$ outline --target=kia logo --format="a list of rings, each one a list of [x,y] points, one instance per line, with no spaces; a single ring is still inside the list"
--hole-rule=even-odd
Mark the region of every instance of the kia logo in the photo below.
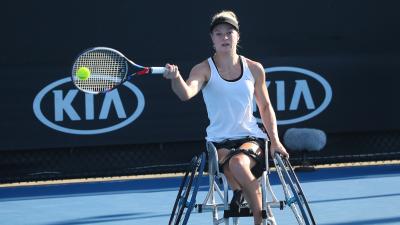
[[[271,101],[273,103],[275,111],[277,115],[277,125],[284,125],[298,123],[312,118],[318,115],[327,108],[331,101],[332,97],[332,90],[330,85],[321,75],[306,69],[295,67],[281,66],[283,67],[276,67],[264,68],[267,75],[267,86]],[[259,116],[255,115],[259,123],[262,122]],[[257,106],[253,108],[257,111]]]
[[[44,87],[36,96],[33,103],[33,110],[35,115],[42,123],[51,128],[58,131],[71,134],[84,135],[90,135],[110,132],[126,126],[136,120],[142,114],[145,104],[145,100],[141,91],[133,84],[129,82],[125,82],[121,88],[111,91],[103,95],[95,95],[82,92],[73,87],[70,77],[58,80]],[[123,94],[123,99],[120,98]]]

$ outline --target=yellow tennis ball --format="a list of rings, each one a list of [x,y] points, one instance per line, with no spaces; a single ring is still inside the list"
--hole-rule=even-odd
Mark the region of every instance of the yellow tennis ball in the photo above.
[[[84,67],[82,67],[78,69],[76,73],[76,75],[78,78],[78,79],[82,80],[86,80],[90,77],[91,73],[89,69],[90,68]]]

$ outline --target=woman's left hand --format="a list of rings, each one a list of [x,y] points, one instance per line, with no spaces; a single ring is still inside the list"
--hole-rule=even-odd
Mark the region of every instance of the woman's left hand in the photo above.
[[[270,146],[271,151],[271,155],[274,156],[275,154],[275,152],[280,153],[283,157],[288,158],[289,158],[289,155],[285,148],[281,143],[280,141],[279,141],[275,143],[271,143],[271,148]]]

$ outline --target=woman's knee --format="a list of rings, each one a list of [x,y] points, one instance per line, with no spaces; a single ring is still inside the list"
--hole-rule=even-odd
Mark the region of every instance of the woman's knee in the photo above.
[[[246,156],[242,154],[239,154],[232,157],[229,162],[229,168],[231,171],[244,170],[249,170],[250,168],[250,161]]]

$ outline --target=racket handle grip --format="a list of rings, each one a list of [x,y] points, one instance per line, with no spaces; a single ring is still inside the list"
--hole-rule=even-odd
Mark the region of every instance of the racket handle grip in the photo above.
[[[163,74],[165,71],[165,67],[151,67],[151,73],[154,74]]]

